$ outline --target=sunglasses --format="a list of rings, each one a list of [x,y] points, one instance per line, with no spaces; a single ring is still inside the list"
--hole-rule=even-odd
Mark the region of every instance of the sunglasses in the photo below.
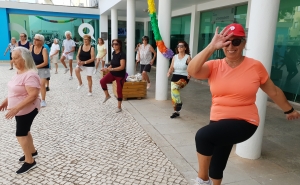
[[[234,46],[239,46],[244,39],[235,39],[231,40],[231,44]],[[230,41],[230,40],[226,40],[229,41]],[[228,47],[230,44],[227,46]]]
[[[186,46],[182,45],[177,45],[177,48],[184,48]]]
[[[120,45],[118,44],[120,43],[114,43],[111,45],[116,46]]]

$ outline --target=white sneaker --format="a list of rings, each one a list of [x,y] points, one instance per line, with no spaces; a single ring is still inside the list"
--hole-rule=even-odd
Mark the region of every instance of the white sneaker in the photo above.
[[[74,77],[70,76],[69,80],[72,80],[73,78]]]
[[[122,111],[122,109],[121,108],[117,108],[115,112],[118,113]]]
[[[89,92],[87,95],[88,96],[92,96],[92,93]]]
[[[147,89],[149,89],[151,85],[151,83],[147,83]]]
[[[66,74],[69,70],[69,68],[65,68],[65,70],[64,74]]]
[[[112,97],[110,96],[108,97],[106,97],[103,102],[104,103],[109,99]]]
[[[213,185],[210,179],[207,181],[203,181],[201,178],[197,177],[196,179],[192,179],[193,182],[194,180],[195,184],[193,185]]]
[[[95,75],[97,71],[96,68],[93,73]]]
[[[46,107],[47,105],[44,99],[43,101],[42,99],[41,103],[41,107]]]
[[[77,90],[81,89],[82,86],[83,88],[83,84],[79,85],[78,84]]]

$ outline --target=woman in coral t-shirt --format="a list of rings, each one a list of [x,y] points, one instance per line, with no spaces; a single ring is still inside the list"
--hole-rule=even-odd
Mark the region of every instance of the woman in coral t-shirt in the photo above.
[[[196,56],[188,65],[188,73],[193,77],[199,79],[208,79],[212,96],[212,105],[209,125],[202,128],[198,131],[195,138],[199,165],[199,171],[196,183],[200,185],[211,184],[211,180],[214,185],[220,185],[222,180],[225,167],[233,145],[244,141],[250,138],[255,132],[259,124],[259,117],[257,108],[255,104],[256,94],[260,87],[284,112],[288,120],[300,118],[300,114],[292,108],[281,90],[273,84],[265,68],[260,61],[243,56],[242,53],[246,45],[245,32],[243,28],[240,24],[233,23],[227,26],[224,30],[219,33],[217,28],[214,36],[210,44]],[[213,60],[206,62],[215,51],[223,48],[226,57],[223,59]]]
[[[12,119],[14,116],[16,120],[16,135],[17,139],[23,150],[24,156],[19,159],[20,162],[24,162],[22,166],[16,173],[19,174],[25,173],[32,169],[36,167],[36,163],[34,159],[38,155],[33,143],[32,134],[31,136],[30,130],[32,123],[40,108],[40,103],[41,101],[39,97],[40,89],[40,79],[37,73],[37,70],[30,51],[23,47],[16,47],[12,53],[12,60],[14,65],[17,70],[17,74],[13,76],[11,80],[8,84],[8,95],[6,99],[0,104],[0,111],[8,110],[8,113],[5,115],[6,119]]]

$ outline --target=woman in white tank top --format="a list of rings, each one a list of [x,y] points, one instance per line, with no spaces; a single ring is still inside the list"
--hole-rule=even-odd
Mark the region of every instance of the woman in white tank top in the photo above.
[[[188,63],[191,61],[190,52],[188,44],[184,41],[179,41],[177,46],[176,51],[177,54],[173,57],[171,65],[167,74],[168,78],[172,73],[173,75],[171,81],[171,94],[172,102],[174,109],[175,112],[169,117],[171,118],[175,118],[179,116],[180,116],[180,111],[182,106],[182,102],[180,96],[180,90],[186,86],[188,84],[190,76],[188,75],[187,70]]]

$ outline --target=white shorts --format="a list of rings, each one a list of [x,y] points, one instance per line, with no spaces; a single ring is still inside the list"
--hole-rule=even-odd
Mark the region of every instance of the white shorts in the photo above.
[[[93,74],[95,67],[91,67],[81,66],[77,65],[76,68],[79,68],[83,71],[85,71],[87,76],[93,76]]]
[[[73,60],[73,53],[67,54],[67,56],[64,52],[62,55],[63,56],[68,60]]]
[[[99,61],[105,61],[105,57],[104,57]],[[100,58],[100,55],[97,55],[96,57],[97,59]]]
[[[59,57],[57,53],[56,55],[52,56],[51,63],[55,63],[54,64],[58,63],[59,59]]]

